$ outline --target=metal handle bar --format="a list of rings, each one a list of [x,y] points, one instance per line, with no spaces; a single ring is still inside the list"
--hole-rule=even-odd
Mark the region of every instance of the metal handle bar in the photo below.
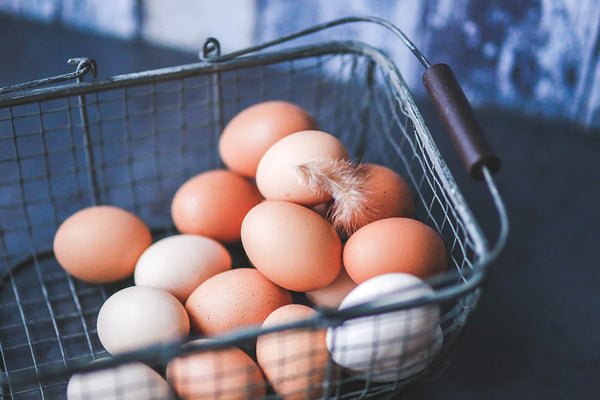
[[[397,27],[388,21],[377,17],[367,16],[353,16],[339,19],[317,25],[280,38],[223,55],[219,55],[218,44],[216,50],[217,54],[209,59],[213,62],[218,62],[230,60],[240,56],[252,53],[304,36],[344,24],[359,22],[369,22],[385,27],[398,37],[417,58],[426,69],[423,75],[423,82],[435,105],[471,177],[478,179],[483,179],[482,167],[487,167],[492,174],[496,173],[500,166],[500,160],[494,153],[485,139],[482,130],[478,124],[472,109],[450,67],[445,64],[432,65],[412,41]],[[204,58],[208,58],[208,48],[214,50],[215,42],[214,38],[209,38],[203,50]]]

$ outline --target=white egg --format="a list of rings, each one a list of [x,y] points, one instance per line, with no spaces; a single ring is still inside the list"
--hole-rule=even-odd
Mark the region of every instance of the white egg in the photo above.
[[[180,234],[164,238],[153,244],[143,252],[136,265],[134,275],[134,283],[139,286],[149,286],[168,291],[184,303],[195,288],[213,275],[231,269],[231,257],[224,245],[214,239],[204,236],[188,234]]]
[[[81,373],[74,374],[68,382],[66,393],[67,400],[113,400],[124,399],[131,400],[174,399],[173,393],[168,382],[149,366],[139,362],[135,362],[118,366]]]
[[[439,311],[436,305],[427,305],[414,308],[355,318],[347,321],[339,327],[329,328],[327,334],[327,345],[335,362],[361,378],[379,382],[387,382],[406,378],[420,372],[428,366],[440,350],[443,340],[443,335],[438,322]],[[341,310],[379,299],[384,304],[392,304],[431,295],[433,291],[429,285],[413,275],[402,273],[390,273],[377,276],[360,284],[349,293],[339,305]]]
[[[141,349],[145,347],[175,342],[186,339],[189,334],[190,324],[188,315],[181,302],[168,292],[151,287],[131,286],[118,291],[107,299],[99,311],[97,319],[97,331],[100,341],[106,350],[112,354],[122,353]]]

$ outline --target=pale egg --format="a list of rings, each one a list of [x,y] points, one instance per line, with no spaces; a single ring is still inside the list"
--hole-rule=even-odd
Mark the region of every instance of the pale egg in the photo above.
[[[226,248],[219,242],[211,238],[198,235],[183,234],[166,237],[158,241],[145,250],[137,262],[134,274],[134,281],[136,285],[153,287],[164,290],[172,294],[184,303],[193,290],[207,279],[216,274],[231,269],[231,256]]]
[[[181,302],[171,294],[165,291],[151,287],[137,286],[132,286],[119,290],[107,299],[99,311],[97,319],[97,331],[100,341],[106,350],[112,355],[141,349],[145,347],[171,343],[184,340],[189,334],[190,326],[188,315]]]
[[[74,374],[69,380],[66,391],[66,400],[114,400],[123,399],[132,400],[175,399],[175,395],[166,380],[150,367],[140,362],[134,362],[116,366],[84,372]]]
[[[349,155],[347,150],[339,139],[328,133],[315,130],[306,130],[291,134],[279,140],[268,149],[259,162],[256,173],[256,183],[260,191],[265,198],[271,200],[283,200],[311,206],[325,202],[332,198],[330,193],[314,189],[309,183],[304,183],[301,179],[299,166],[306,162],[326,160],[349,160]]]

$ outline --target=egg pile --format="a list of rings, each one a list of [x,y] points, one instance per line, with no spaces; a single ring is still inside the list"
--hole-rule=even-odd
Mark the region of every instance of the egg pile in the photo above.
[[[423,279],[446,272],[449,251],[436,231],[414,218],[415,196],[401,175],[382,165],[354,162],[339,138],[320,130],[313,116],[297,105],[283,101],[266,101],[243,110],[228,123],[219,140],[219,152],[225,167],[203,172],[189,178],[174,194],[170,212],[177,233],[152,243],[150,231],[140,218],[115,206],[94,206],[78,211],[62,223],[54,238],[54,253],[59,264],[74,277],[92,283],[114,282],[133,276],[134,284],[111,295],[98,311],[97,334],[106,351],[114,355],[165,343],[214,340],[216,336],[246,327],[270,328],[316,316],[318,307],[345,309],[373,300],[386,304],[433,295],[433,291]],[[438,309],[434,304],[377,315],[369,315],[347,320],[338,327],[276,331],[259,335],[252,352],[233,347],[183,355],[167,363],[165,377],[178,397],[185,399],[235,399],[264,397],[268,386],[285,400],[322,397],[329,364],[335,364],[348,374],[373,381],[389,382],[421,372],[434,358],[443,342]],[[137,371],[148,376],[149,372],[133,362],[134,372],[114,368],[111,375],[92,373],[74,375],[66,391],[70,400],[92,395],[73,388],[86,386],[85,379],[104,379],[101,384],[89,382],[88,387],[109,386]],[[249,266],[233,265],[228,245],[240,243]],[[147,398],[143,394],[127,392],[133,398]],[[307,300],[303,305],[296,300],[298,294]]]

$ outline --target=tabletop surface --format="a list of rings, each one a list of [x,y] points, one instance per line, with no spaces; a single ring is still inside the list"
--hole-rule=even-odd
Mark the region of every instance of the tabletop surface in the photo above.
[[[490,272],[478,307],[473,314],[449,368],[436,381],[415,383],[404,390],[402,397],[409,400],[430,399],[588,399],[600,395],[600,292],[597,287],[600,280],[600,231],[598,227],[600,203],[600,132],[586,131],[563,122],[534,120],[496,110],[476,110],[479,119],[503,164],[496,180],[507,207],[510,223],[510,235],[505,249]],[[68,71],[67,58],[89,56],[98,62],[102,76],[106,76],[196,61],[196,55],[151,46],[138,41],[123,41],[0,16],[0,54],[4,55],[0,67],[0,87]],[[481,183],[470,181],[462,169],[448,139],[435,137],[468,201],[482,195]],[[493,227],[495,214],[475,201],[472,206],[476,215]],[[424,100],[423,113],[433,132],[443,132],[439,121]]]

